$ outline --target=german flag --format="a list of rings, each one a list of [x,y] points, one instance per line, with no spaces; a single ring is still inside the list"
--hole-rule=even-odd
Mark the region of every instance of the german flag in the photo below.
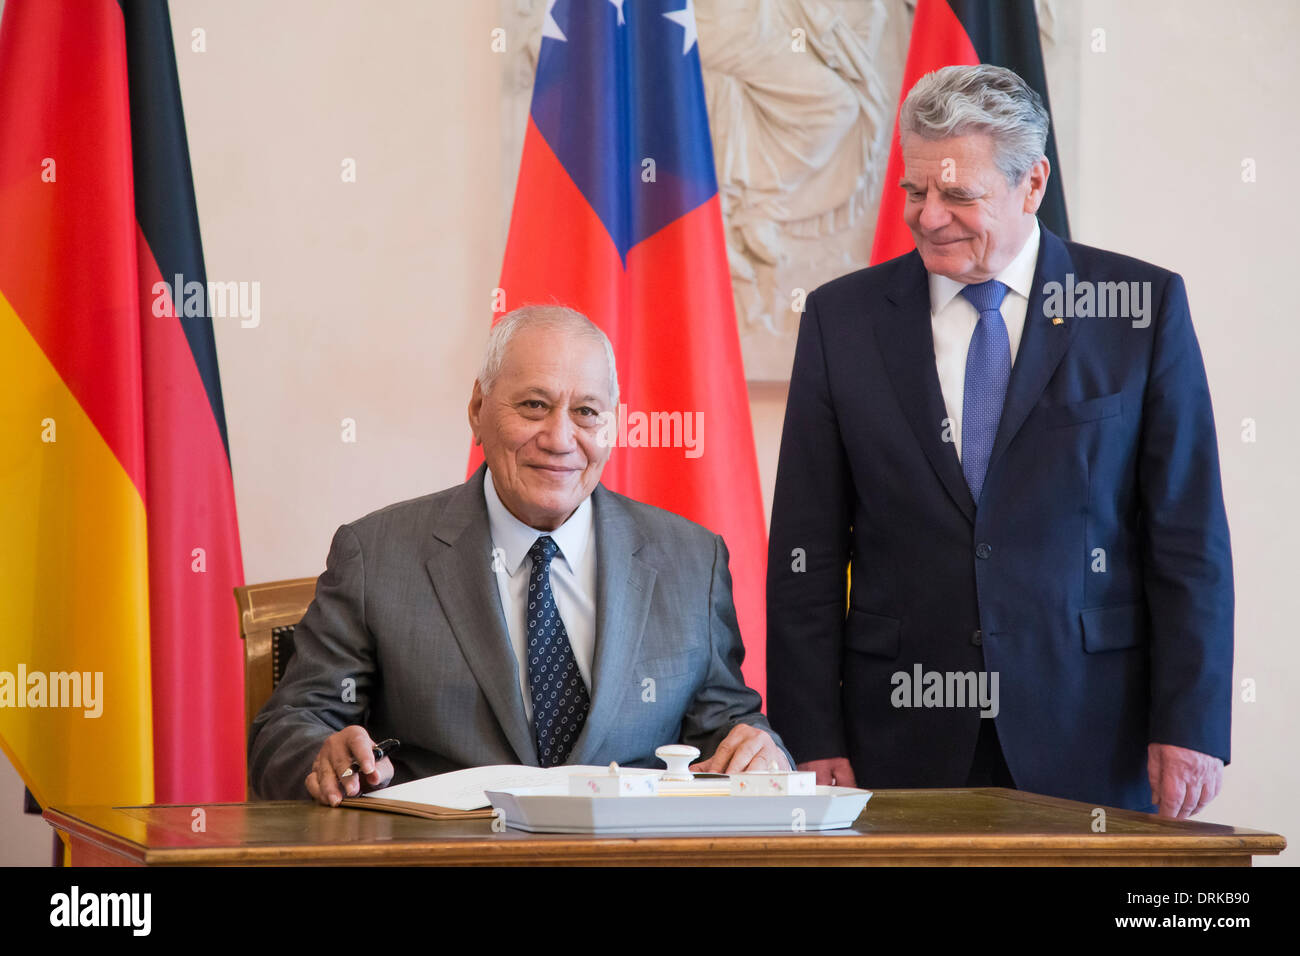
[[[921,76],[947,66],[988,64],[1005,67],[1017,73],[1041,98],[1050,115],[1050,109],[1034,0],[917,0],[899,105]],[[903,171],[897,111],[893,139],[882,195],[870,263],[874,265],[907,253],[915,247],[903,218],[903,193],[897,186]],[[1052,170],[1038,215],[1050,231],[1065,239],[1070,235],[1053,128],[1049,128],[1045,153]]]
[[[240,800],[244,795],[241,651],[231,588],[243,581],[232,481],[211,317],[206,307],[178,317],[169,292],[180,275],[187,288],[207,289],[169,18],[165,2],[7,0],[0,23],[0,473],[5,481],[0,507],[0,745],[42,806]]]

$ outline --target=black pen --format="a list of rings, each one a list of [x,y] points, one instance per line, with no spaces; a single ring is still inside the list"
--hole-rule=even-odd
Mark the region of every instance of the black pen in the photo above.
[[[374,746],[372,752],[376,763],[386,756],[400,749],[400,741],[390,738],[382,741]],[[354,761],[349,768],[340,775],[340,780],[344,780],[360,770],[360,762]]]

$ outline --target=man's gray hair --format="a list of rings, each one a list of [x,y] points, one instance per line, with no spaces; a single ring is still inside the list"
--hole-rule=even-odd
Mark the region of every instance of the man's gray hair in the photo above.
[[[610,341],[603,331],[579,311],[560,305],[524,305],[506,314],[490,331],[486,352],[477,378],[483,395],[489,393],[502,368],[509,343],[516,333],[526,328],[543,328],[556,331],[566,331],[599,343],[603,346],[609,370],[608,385],[612,410],[618,409],[619,389],[614,352]]]
[[[1050,119],[1039,95],[1017,73],[1002,67],[983,64],[975,66],[950,66],[924,75],[908,93],[900,111],[900,129],[929,141],[983,132],[993,139],[996,164],[1011,186],[1018,184],[1033,165],[1044,155]]]

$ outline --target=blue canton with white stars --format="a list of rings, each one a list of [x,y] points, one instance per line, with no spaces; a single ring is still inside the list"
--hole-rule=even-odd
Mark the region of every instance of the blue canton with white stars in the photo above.
[[[550,565],[560,548],[548,534],[536,539],[529,552],[532,568],[527,599],[527,650],[530,692],[532,697],[534,728],[540,766],[547,767],[565,763],[579,736],[586,719],[590,703],[589,692],[580,672],[562,620],[558,613],[550,581]]]
[[[531,107],[534,124],[606,228],[624,263],[631,248],[718,194],[692,0],[548,0]]]

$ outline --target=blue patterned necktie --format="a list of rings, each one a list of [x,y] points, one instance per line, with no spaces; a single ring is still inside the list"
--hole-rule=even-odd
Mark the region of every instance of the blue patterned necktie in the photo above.
[[[1009,337],[1000,307],[1009,287],[995,279],[989,281],[965,286],[960,293],[978,310],[979,319],[970,342],[966,364],[961,433],[961,458],[962,470],[975,501],[979,502],[1002,410],[1011,369]]]
[[[550,579],[550,563],[560,550],[549,534],[537,538],[529,552],[532,568],[528,594],[527,631],[530,692],[532,696],[534,730],[540,765],[546,767],[563,764],[571,752],[584,724],[589,708],[589,694],[580,672],[562,620],[558,614]]]

